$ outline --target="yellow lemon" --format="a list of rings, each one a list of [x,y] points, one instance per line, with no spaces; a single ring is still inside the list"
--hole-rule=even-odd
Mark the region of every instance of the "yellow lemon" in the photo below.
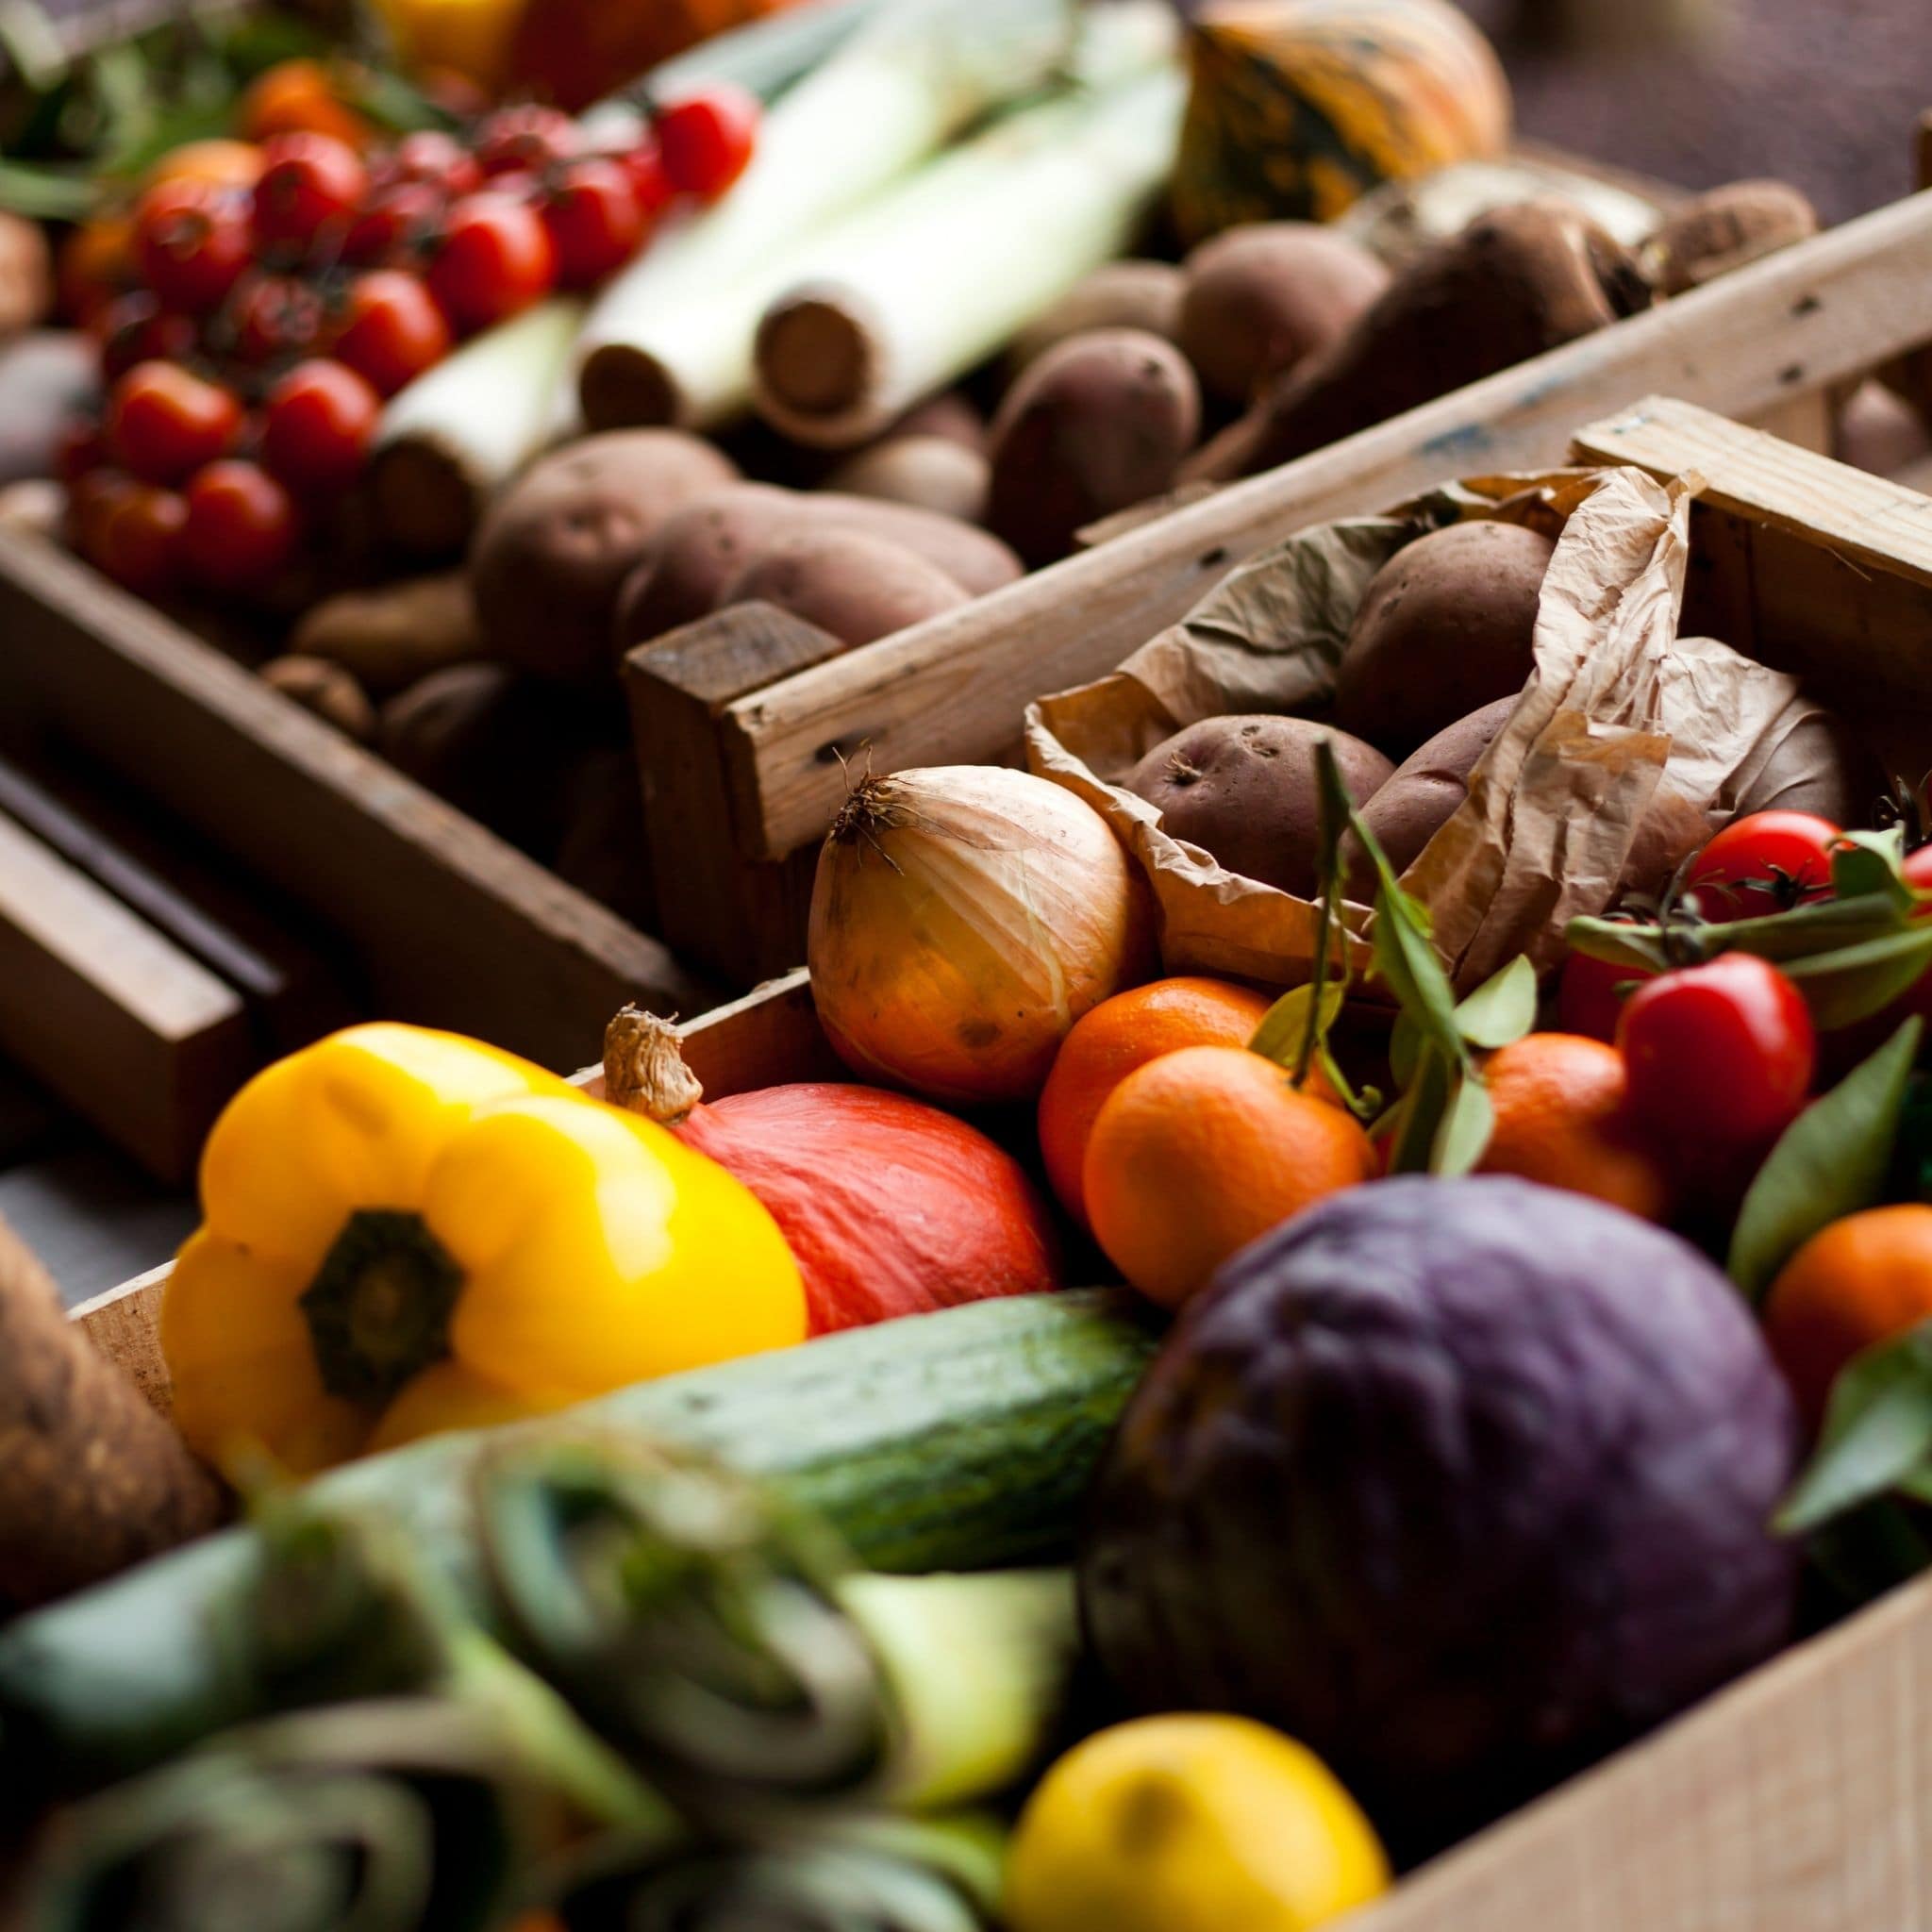
[[[1173,1715],[1137,1721],[1102,1732],[1074,1749],[1050,1770],[1025,1808],[1013,1841],[1007,1880],[1007,1918],[1014,1932],[1308,1932],[1381,1895],[1391,1883],[1387,1859],[1372,1827],[1341,1784],[1308,1750],[1259,1723],[1221,1715]]]

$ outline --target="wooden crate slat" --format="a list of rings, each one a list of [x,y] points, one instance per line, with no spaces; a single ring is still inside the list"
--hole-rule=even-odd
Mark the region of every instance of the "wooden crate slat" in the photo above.
[[[1932,196],[1918,195],[1792,248],[1690,294],[1208,499],[937,619],[737,700],[721,718],[738,848],[745,858],[777,859],[824,832],[844,791],[837,755],[869,743],[877,770],[993,757],[1013,737],[1020,711],[1032,697],[1100,675],[1193,604],[1231,564],[1312,521],[1370,510],[1453,475],[1559,461],[1574,426],[1659,390],[1737,417],[1758,418],[1822,391],[1932,337]]]

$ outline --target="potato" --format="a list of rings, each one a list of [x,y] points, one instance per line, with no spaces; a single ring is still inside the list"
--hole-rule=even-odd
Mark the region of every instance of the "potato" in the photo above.
[[[1171,343],[1143,330],[1104,329],[1071,338],[1040,358],[1008,393],[994,422],[988,522],[1031,565],[1048,564],[1069,554],[1082,526],[1160,493],[1172,485],[1177,466],[1198,438],[1201,417],[1199,388],[1190,364]]]
[[[1407,870],[1467,798],[1471,773],[1513,714],[1519,698],[1512,694],[1461,719],[1436,735],[1409,758],[1361,808],[1361,817],[1399,876]],[[1376,885],[1375,873],[1352,834],[1345,842],[1350,895],[1365,905],[1372,902]]]
[[[1188,727],[1153,748],[1125,781],[1125,788],[1160,809],[1164,828],[1173,836],[1206,849],[1224,870],[1307,899],[1315,893],[1321,854],[1319,791],[1314,749],[1324,738],[1334,743],[1345,786],[1357,806],[1365,804],[1394,775],[1391,762],[1370,745],[1314,721],[1274,714],[1211,718]]]
[[[723,606],[757,600],[772,604],[832,634],[851,647],[869,642],[971,601],[956,581],[914,552],[857,530],[807,527],[777,543],[739,575],[725,590]]]
[[[1019,556],[997,536],[953,517],[904,503],[879,501],[833,491],[820,491],[800,499],[808,517],[833,528],[855,531],[908,549],[952,577],[969,595],[981,596],[1018,578],[1024,569]]]
[[[737,479],[736,467],[708,443],[674,430],[635,430],[589,437],[537,461],[487,514],[472,552],[471,574],[485,651],[494,658],[544,677],[569,682],[599,682],[610,675],[609,641],[618,595],[658,527],[678,509]]]
[[[1009,375],[1015,379],[1040,357],[1073,337],[1104,328],[1133,327],[1172,341],[1177,339],[1185,284],[1182,271],[1168,262],[1124,258],[1091,271],[1062,298],[1015,337],[1006,357]]]
[[[1674,213],[1643,246],[1640,256],[1643,270],[1659,295],[1680,295],[1772,253],[1817,234],[1820,225],[1816,209],[1801,190],[1779,180],[1747,180],[1716,188]]]
[[[1263,383],[1291,370],[1343,335],[1390,285],[1391,273],[1378,258],[1346,236],[1311,223],[1284,221],[1255,224],[1228,230],[1194,249],[1184,265],[1185,286],[1175,339],[1208,392],[1226,402],[1245,406]]]
[[[1917,408],[1874,378],[1859,385],[1845,401],[1835,416],[1833,454],[1840,461],[1878,475],[1893,476],[1932,456],[1932,434]]]
[[[369,743],[375,738],[378,717],[368,694],[353,675],[338,664],[317,658],[290,654],[259,666],[258,675],[264,682],[357,742]]]
[[[990,485],[990,462],[985,455],[941,434],[894,435],[848,459],[827,478],[828,488],[847,494],[909,505],[974,524],[985,514]]]
[[[932,397],[911,408],[889,432],[893,436],[939,436],[983,454],[988,442],[988,425],[984,414],[968,396],[956,389]]]
[[[309,610],[293,630],[290,648],[297,656],[327,659],[350,674],[371,695],[380,698],[394,694],[433,672],[481,656],[481,641],[467,575],[455,572],[336,593]]]
[[[1812,812],[1842,826],[1871,824],[1874,805],[1889,788],[1878,758],[1852,727],[1835,713],[1819,708],[1800,721],[1744,788],[1736,804],[1736,815],[1774,808]]]
[[[1335,717],[1342,728],[1373,742],[1392,758],[1404,758],[1452,722],[1521,690],[1531,671],[1540,591],[1554,547],[1548,539],[1523,527],[1494,522],[1470,522],[1437,531],[1406,546],[1374,576],[1357,613],[1336,679]]]

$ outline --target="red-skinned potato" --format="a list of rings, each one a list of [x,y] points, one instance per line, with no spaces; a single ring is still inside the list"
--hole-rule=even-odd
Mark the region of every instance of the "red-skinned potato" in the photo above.
[[[1262,384],[1288,372],[1343,335],[1389,286],[1391,273],[1376,256],[1341,234],[1310,222],[1259,223],[1229,230],[1196,248],[1184,263],[1185,284],[1176,339],[1209,393],[1228,403],[1245,406]]]
[[[1082,526],[1165,491],[1199,433],[1201,408],[1198,385],[1191,366],[1173,344],[1145,331],[1108,328],[1072,338],[1045,354],[1016,382],[994,421],[988,523],[1031,565],[1044,565],[1069,554]]]
[[[1124,781],[1125,788],[1159,809],[1169,835],[1207,850],[1224,870],[1307,899],[1316,891],[1321,848],[1320,808],[1315,749],[1324,738],[1334,744],[1347,791],[1358,806],[1367,804],[1394,773],[1390,761],[1373,747],[1329,726],[1301,718],[1260,714],[1208,719],[1191,725],[1152,749]]]
[[[1700,196],[1669,217],[1644,245],[1641,255],[1642,268],[1660,295],[1677,296],[1763,257],[1817,234],[1820,224],[1815,207],[1798,188],[1780,180],[1757,179],[1726,184]]]
[[[1007,356],[1007,367],[1014,378],[1059,342],[1097,329],[1123,327],[1140,329],[1169,340],[1177,340],[1185,285],[1183,271],[1169,263],[1140,259],[1124,259],[1105,264],[1081,279],[1068,293],[1015,338]]]
[[[723,605],[758,601],[774,605],[856,647],[891,634],[970,601],[957,582],[917,554],[855,529],[805,528],[768,550],[726,587]]]
[[[1495,700],[1519,693],[1530,672],[1541,587],[1555,547],[1546,537],[1517,525],[1478,521],[1450,525],[1405,546],[1373,579],[1356,616],[1337,676],[1334,712],[1339,725],[1403,759],[1441,729]]]
[[[894,435],[843,462],[827,480],[829,489],[847,494],[914,507],[974,524],[985,514],[990,486],[990,462],[985,455],[954,439],[937,434]]]

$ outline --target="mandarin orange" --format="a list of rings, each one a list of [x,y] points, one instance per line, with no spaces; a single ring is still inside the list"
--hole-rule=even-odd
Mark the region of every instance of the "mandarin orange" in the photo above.
[[[1605,1201],[1644,1219],[1661,1222],[1670,1216],[1672,1191],[1666,1168],[1625,1121],[1625,1067],[1620,1053],[1609,1044],[1575,1034],[1535,1032],[1491,1055],[1483,1072],[1495,1111],[1495,1126],[1479,1171],[1510,1174]]]
[[[1296,1089],[1283,1069],[1244,1048],[1202,1044],[1168,1054],[1126,1075],[1102,1106],[1088,1142],[1081,1185],[1092,1229],[1106,1254],[1134,1287],[1161,1305],[1176,1307],[1201,1290],[1223,1261],[1283,1221],[1325,1196],[1373,1177],[1377,1157],[1360,1124],[1341,1108]]]
[[[1104,1104],[1128,1074],[1169,1053],[1195,1045],[1246,1046],[1271,1007],[1270,995],[1208,977],[1184,976],[1159,980],[1112,996],[1082,1016],[1061,1044],[1038,1106],[1039,1142],[1050,1182],[1066,1210],[1084,1225],[1087,1219],[1081,1182],[1088,1141]]]
[[[1815,1429],[1824,1419],[1833,1382],[1857,1354],[1932,1317],[1932,1206],[1906,1204],[1871,1208],[1831,1224],[1801,1247],[1775,1279],[1763,1311],[1766,1338],[1807,1423]]]

